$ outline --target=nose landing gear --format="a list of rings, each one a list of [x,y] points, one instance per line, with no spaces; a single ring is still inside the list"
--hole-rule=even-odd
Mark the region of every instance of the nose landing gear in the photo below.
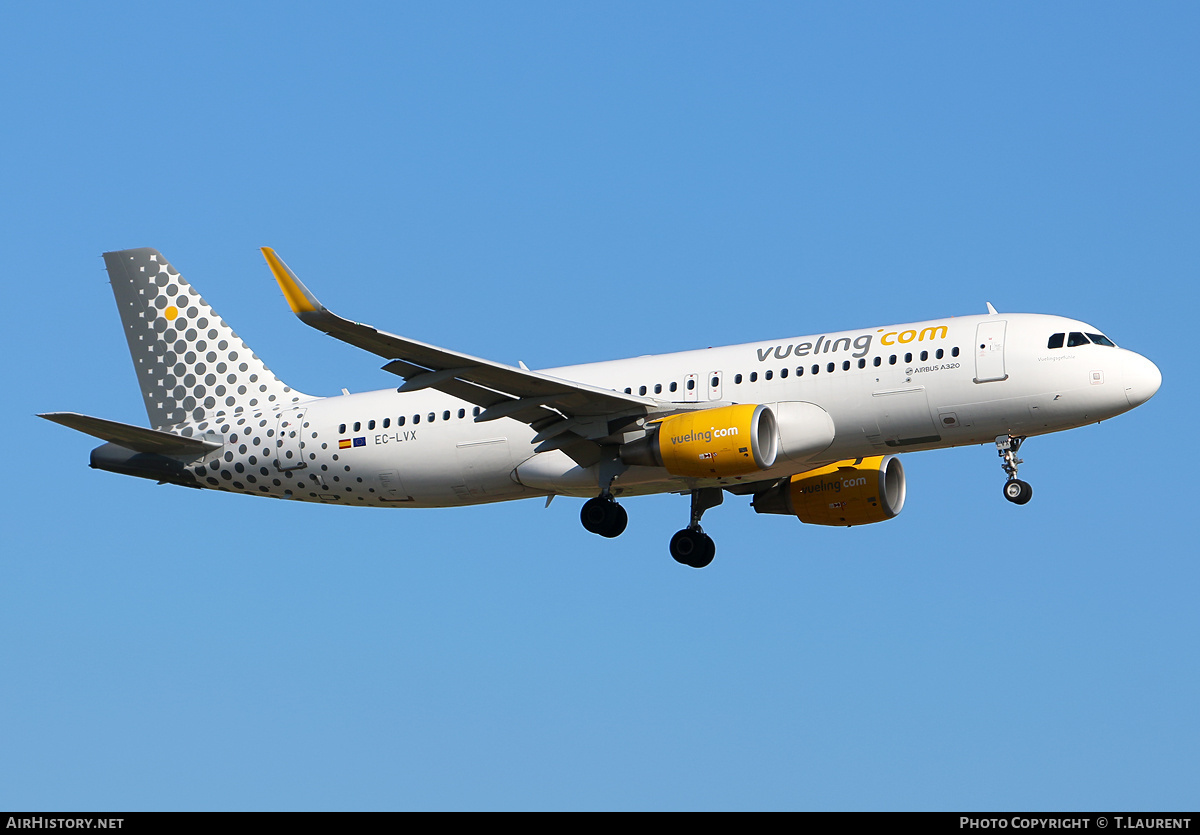
[[[1032,487],[1027,483],[1017,478],[1018,466],[1024,461],[1016,455],[1026,436],[1015,436],[1005,435],[996,437],[995,444],[1002,461],[1002,467],[1009,478],[1004,485],[1003,492],[1006,499],[1014,504],[1023,505],[1029,502],[1033,493]]]

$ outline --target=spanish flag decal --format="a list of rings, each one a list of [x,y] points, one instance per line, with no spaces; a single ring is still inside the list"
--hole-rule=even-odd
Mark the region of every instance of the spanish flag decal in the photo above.
[[[352,443],[350,439],[340,439],[339,442],[339,449],[346,449],[351,447]]]

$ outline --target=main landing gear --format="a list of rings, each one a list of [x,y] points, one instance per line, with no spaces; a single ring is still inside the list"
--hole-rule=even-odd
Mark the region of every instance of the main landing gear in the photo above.
[[[677,532],[672,538],[670,544],[670,553],[677,562],[693,568],[704,568],[713,561],[715,554],[715,543],[702,529],[699,523],[702,516],[705,511],[722,503],[724,494],[720,488],[704,488],[691,490],[691,521],[688,527]]]
[[[1003,435],[996,438],[995,443],[999,454],[1002,460],[1002,466],[1008,477],[1003,489],[1004,496],[1009,501],[1018,505],[1023,505],[1029,502],[1033,493],[1032,488],[1027,482],[1017,479],[1018,467],[1024,461],[1016,455],[1022,443],[1026,440],[1026,436],[1017,436]]]
[[[724,494],[720,488],[704,488],[691,491],[691,521],[688,527],[677,532],[672,538],[670,544],[670,555],[679,563],[694,568],[704,568],[712,562],[716,552],[715,543],[701,528],[700,519],[705,511],[722,503]],[[616,538],[626,529],[628,518],[625,510],[607,490],[599,496],[587,501],[581,510],[580,516],[583,527],[590,532],[609,538]]]
[[[582,525],[587,531],[608,538],[615,538],[625,531],[628,521],[628,515],[624,508],[607,491],[601,495],[586,502],[581,510],[580,516]]]

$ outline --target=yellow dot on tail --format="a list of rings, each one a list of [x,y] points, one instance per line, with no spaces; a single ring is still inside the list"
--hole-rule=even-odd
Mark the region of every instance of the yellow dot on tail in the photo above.
[[[163,316],[169,321],[173,320],[177,317],[179,313],[178,309],[174,306],[168,306],[164,311]]]

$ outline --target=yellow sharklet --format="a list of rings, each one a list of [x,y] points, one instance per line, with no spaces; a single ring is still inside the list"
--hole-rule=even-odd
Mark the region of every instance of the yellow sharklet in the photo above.
[[[307,289],[270,247],[262,247],[261,250],[292,311],[297,314],[308,312],[316,312],[320,309],[320,305]]]

